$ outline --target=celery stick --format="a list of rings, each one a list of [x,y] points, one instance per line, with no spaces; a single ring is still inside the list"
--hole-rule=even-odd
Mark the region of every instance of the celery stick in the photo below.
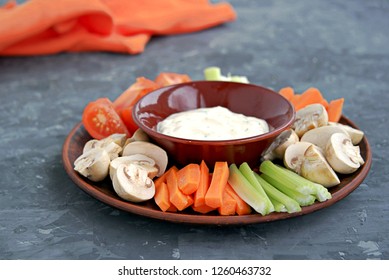
[[[218,67],[209,67],[204,70],[204,74],[205,80],[214,81],[218,81],[225,80],[225,76],[224,79],[221,73],[221,69]]]
[[[214,67],[209,67],[204,69],[204,76],[205,80],[212,81],[230,81],[244,83],[249,83],[249,82],[246,76],[239,76],[235,75],[233,76],[230,74],[227,76],[222,75],[221,70],[219,67],[216,67],[212,66]]]
[[[293,189],[282,181],[278,180],[266,175],[267,174],[261,174],[260,176],[269,183],[280,191],[294,200],[301,206],[308,206],[314,203],[316,198],[313,195],[309,194],[305,195],[298,192]]]
[[[305,181],[303,182],[306,184],[311,184],[314,190],[315,190],[313,194],[317,199],[320,202],[322,202],[332,198],[332,196],[328,189],[322,185],[317,183],[315,183],[299,175],[292,171],[285,168],[285,171],[289,173],[293,178],[295,178],[301,182]]]
[[[285,194],[272,185],[256,173],[254,173],[256,179],[258,180],[265,191],[268,194],[269,198],[274,199],[282,203],[286,208],[288,213],[292,213],[301,211],[301,208],[298,202]]]
[[[250,183],[243,175],[235,164],[231,164],[229,168],[229,176],[228,181],[231,186],[240,197],[257,212],[265,216],[269,212],[267,211],[268,205],[264,199],[254,186],[253,187]]]
[[[267,209],[268,213],[269,213],[274,211],[274,207],[271,202],[268,196],[258,180],[256,179],[253,171],[250,167],[250,166],[245,162],[240,165],[239,170],[243,175],[250,183],[252,185],[253,185],[264,199],[267,205]]]
[[[287,209],[285,205],[269,196],[269,198],[272,203],[274,207],[274,211],[277,212],[287,212]]]
[[[287,169],[280,166],[276,165],[269,160],[266,160],[261,163],[260,167],[260,171],[270,177],[277,180],[277,181],[281,181],[287,185],[294,190],[302,194],[306,195],[311,194],[315,194],[316,190],[311,181],[307,180],[295,173],[292,175]]]

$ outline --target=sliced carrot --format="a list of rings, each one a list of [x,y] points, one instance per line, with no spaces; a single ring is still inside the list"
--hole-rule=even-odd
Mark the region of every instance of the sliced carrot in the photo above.
[[[305,92],[301,94],[301,96],[297,102],[297,103],[295,106],[295,110],[297,111],[307,106],[308,105],[316,103],[324,104],[327,103],[319,90],[316,88],[310,87],[312,88],[308,88]]]
[[[165,183],[167,183],[167,176],[172,169],[173,171],[173,169],[177,171],[178,171],[178,168],[175,166],[173,166],[169,168],[166,172],[156,179],[155,178],[154,183],[156,190],[160,185],[160,184],[164,182]]]
[[[168,173],[167,178],[167,185],[169,192],[169,199],[172,204],[179,210],[182,211],[193,203],[193,201],[192,197],[181,192],[181,191],[178,187],[178,183],[177,170],[173,169]]]
[[[229,174],[229,170],[227,162],[216,162],[214,166],[214,169],[210,186],[206,194],[205,199],[205,203],[209,206],[215,208],[222,206],[224,190],[228,180]]]
[[[328,117],[329,121],[332,122],[338,122],[340,119],[342,115],[343,106],[344,102],[344,98],[341,98],[330,101],[330,102],[327,109]]]
[[[243,215],[250,214],[252,210],[250,206],[243,200],[241,198],[234,190],[230,184],[228,182],[225,190],[230,196],[234,198],[237,204],[236,205],[236,213],[239,215]]]
[[[155,202],[163,212],[167,211],[170,208],[171,204],[170,200],[169,199],[169,193],[167,185],[165,182],[163,182],[156,188],[154,198]]]
[[[284,88],[283,88],[279,90],[279,94],[280,94],[288,100],[291,101],[295,94],[294,91],[295,90],[291,87],[286,87]]]
[[[178,210],[172,203],[171,206],[165,211],[168,212],[177,212]]]
[[[205,196],[208,190],[210,182],[210,178],[209,169],[205,162],[203,160],[200,164],[200,180],[198,188],[195,193],[194,196],[194,206],[198,207],[205,204]]]
[[[191,163],[181,169],[177,172],[178,180],[178,186],[181,191],[185,194],[189,195],[193,193],[198,189],[200,181],[200,168],[199,164]]]
[[[235,215],[236,211],[237,202],[236,201],[229,193],[225,191],[223,194],[223,200],[222,204],[218,209],[219,214],[222,215]]]
[[[295,94],[290,101],[295,108],[301,98],[301,94]]]
[[[204,214],[208,213],[215,210],[216,209],[205,204],[201,204],[203,205],[196,206],[192,205],[192,209],[197,212]]]

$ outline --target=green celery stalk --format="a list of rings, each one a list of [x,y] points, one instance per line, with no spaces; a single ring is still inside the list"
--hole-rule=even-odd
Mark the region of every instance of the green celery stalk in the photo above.
[[[285,205],[269,196],[269,198],[272,203],[274,207],[274,211],[277,212],[287,212],[287,209]]]
[[[299,203],[295,200],[282,192],[272,185],[258,174],[254,173],[256,180],[258,180],[261,185],[271,200],[272,199],[276,200],[282,203],[286,208],[288,213],[292,213],[301,211],[301,208]]]
[[[299,175],[292,171],[285,168],[284,168],[286,172],[287,172],[291,175],[290,176],[294,178],[300,182],[304,182],[304,184],[311,184],[314,190],[313,196],[314,194],[316,198],[319,202],[322,202],[332,198],[332,196],[328,189],[322,185],[317,183],[315,183]]]
[[[256,179],[253,171],[247,163],[248,162],[245,162],[240,165],[239,170],[243,175],[250,183],[250,184],[254,186],[265,201],[267,205],[267,212],[270,213],[274,211],[274,207],[269,198],[267,194],[258,180]]]
[[[229,175],[228,182],[239,196],[249,205],[257,212],[265,216],[268,212],[268,205],[263,197],[254,186],[250,184],[250,183],[239,170],[235,164],[231,164],[229,167]]]
[[[261,174],[260,176],[266,181],[270,184],[276,188],[281,192],[288,196],[292,199],[296,201],[300,206],[307,206],[312,205],[315,201],[316,200],[315,196],[314,196],[310,194],[305,194],[305,195],[296,191],[282,181],[273,178],[265,174]]]
[[[312,194],[316,194],[316,189],[313,185],[312,182],[307,180],[295,173],[292,175],[290,173],[287,169],[275,164],[269,160],[266,160],[261,163],[260,168],[260,172],[278,181],[282,181],[284,183],[294,190],[304,195]],[[297,175],[297,177],[295,176],[293,175]]]
[[[249,82],[246,76],[241,76],[235,75],[233,76],[229,74],[230,75],[226,76],[222,75],[221,70],[219,67],[211,66],[213,67],[208,67],[204,69],[204,76],[205,80],[212,81],[230,81],[244,83],[249,83]]]

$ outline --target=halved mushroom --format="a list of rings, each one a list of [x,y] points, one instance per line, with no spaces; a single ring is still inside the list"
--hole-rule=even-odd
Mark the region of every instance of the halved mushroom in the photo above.
[[[84,153],[77,158],[74,163],[74,170],[90,180],[96,182],[104,180],[107,176],[109,171],[110,157],[107,151],[103,149],[98,148],[92,149]]]
[[[90,140],[84,145],[83,152],[85,152],[91,149],[100,148],[106,150],[110,156],[111,160],[118,157],[121,153],[123,149],[123,146],[126,140],[126,135],[124,134],[113,134],[101,140],[94,139]]]
[[[109,173],[112,180],[113,178],[118,166],[121,164],[130,164],[130,163],[139,165],[146,169],[148,173],[148,177],[152,179],[158,174],[158,169],[155,165],[155,161],[149,157],[142,154],[133,154],[135,155],[125,156],[119,157],[111,161],[109,171]]]
[[[135,202],[140,202],[145,201],[150,199],[154,196],[155,192],[155,186],[153,180],[148,177],[148,173],[146,169],[136,164],[129,163],[131,164],[120,164],[117,169],[113,178],[113,187],[116,193],[122,198],[128,201]]]
[[[157,175],[158,177],[162,175],[165,171],[167,166],[168,161],[168,157],[166,151],[154,144],[149,142],[140,141],[135,141],[126,145],[123,151],[123,156],[128,156],[136,154],[142,154],[151,158],[155,161],[155,165],[158,169],[158,173]]]
[[[289,146],[299,141],[299,139],[296,133],[291,129],[287,129],[277,136],[267,149],[263,152],[262,156],[262,160],[266,160],[283,159],[285,151],[288,147]]]
[[[362,140],[364,136],[364,132],[360,130],[354,128],[348,125],[343,124],[335,122],[329,122],[328,124],[331,126],[337,126],[344,129],[350,137],[353,145],[358,145]]]
[[[304,159],[304,155],[306,150],[313,144],[308,142],[298,142],[289,146],[285,151],[283,162],[284,162],[285,167],[301,175],[301,165]]]
[[[328,124],[328,114],[324,106],[318,103],[316,103],[307,106],[297,111],[295,120],[292,126],[298,136],[300,137],[305,133],[310,130],[319,127],[324,126]]]
[[[124,145],[124,147],[130,143],[137,141],[140,141],[149,142],[150,140],[149,136],[145,133],[142,129],[138,128],[131,137],[127,139]]]
[[[326,149],[326,157],[329,163],[336,172],[343,174],[349,174],[355,172],[360,166],[364,164],[364,161],[361,155],[359,146],[354,146],[350,138],[346,135],[342,133],[334,133],[330,138],[327,144]]]
[[[332,187],[340,183],[338,176],[328,163],[322,152],[315,145],[311,145],[305,152],[303,161],[301,165],[301,175],[305,178],[312,181],[320,184],[327,188]]]
[[[344,129],[337,126],[330,126],[326,125],[328,126],[324,126],[313,129],[308,131],[302,136],[300,140],[305,142],[309,142],[319,147],[324,151],[325,151],[326,145],[332,134],[337,133],[342,133],[346,135],[346,133]]]

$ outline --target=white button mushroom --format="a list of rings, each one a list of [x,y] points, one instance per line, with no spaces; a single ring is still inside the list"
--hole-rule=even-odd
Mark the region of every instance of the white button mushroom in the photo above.
[[[319,147],[324,151],[325,151],[326,145],[332,134],[337,133],[342,133],[346,135],[346,134],[345,130],[339,127],[335,126],[330,126],[326,125],[328,126],[324,126],[313,129],[308,131],[302,136],[300,140],[305,142],[309,142]]]
[[[146,169],[136,164],[133,164],[121,164],[118,166],[113,178],[113,187],[115,191],[118,195],[125,200],[133,202],[142,202],[150,199],[154,196],[155,192],[155,186],[153,180],[148,177],[148,173]]]
[[[76,171],[85,177],[91,180],[96,182],[104,180],[107,176],[109,171],[110,157],[106,150],[98,148],[96,148],[85,152],[76,159],[74,163],[74,170]]]
[[[310,130],[319,127],[324,126],[328,124],[328,114],[324,106],[318,103],[312,104],[301,109],[296,112],[296,117],[292,127],[295,131],[300,138],[304,133]]]
[[[364,132],[360,130],[354,128],[348,125],[343,124],[334,122],[329,122],[329,125],[332,126],[337,126],[344,129],[349,136],[351,140],[353,145],[358,145],[362,140],[364,136]]]
[[[305,178],[314,182],[322,185],[327,188],[332,187],[339,184],[340,180],[335,172],[328,163],[322,152],[315,145],[311,145],[305,152],[303,161],[301,165],[301,175]]]
[[[109,173],[112,180],[116,172],[117,168],[120,164],[130,164],[130,163],[139,165],[146,169],[148,173],[148,175],[152,180],[158,173],[158,169],[155,164],[155,161],[151,158],[142,154],[133,154],[135,155],[125,156],[119,157],[111,161],[109,171]]]
[[[301,175],[301,166],[304,159],[304,155],[306,150],[313,144],[308,142],[297,142],[297,143],[290,145],[285,151],[283,162],[284,162],[285,167],[295,172],[300,175]]]
[[[342,133],[334,133],[330,138],[327,144],[326,149],[326,157],[329,163],[336,172],[343,174],[349,174],[354,172],[365,162],[361,156],[359,146],[354,146],[350,138],[346,135]]]
[[[266,160],[283,159],[285,151],[289,146],[299,141],[299,139],[296,133],[291,129],[287,129],[280,134],[276,138],[264,152],[263,152],[261,161]]]
[[[158,169],[158,173],[157,175],[158,177],[162,175],[166,170],[167,165],[168,161],[168,157],[166,151],[154,144],[149,142],[140,141],[135,141],[126,145],[123,151],[123,156],[128,156],[136,154],[142,154],[151,158],[155,161],[155,165]]]

